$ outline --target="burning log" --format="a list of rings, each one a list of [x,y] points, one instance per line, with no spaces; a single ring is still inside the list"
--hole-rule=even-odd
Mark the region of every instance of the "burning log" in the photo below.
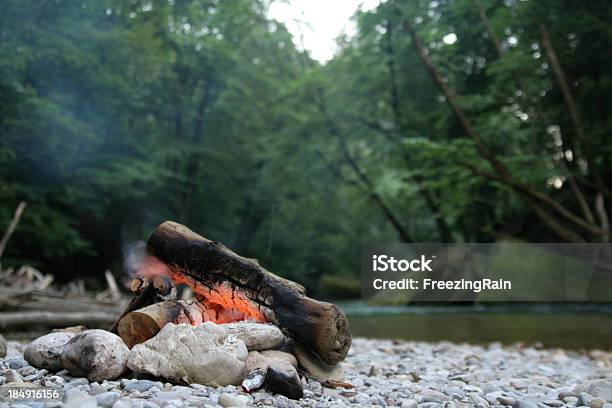
[[[182,301],[165,301],[149,305],[143,308],[128,313],[117,323],[117,332],[129,348],[141,343],[155,336],[166,324],[171,323],[179,324],[183,323],[195,325],[203,322],[202,313],[197,302],[180,300]]]
[[[113,333],[117,333],[118,325],[122,318],[127,314],[135,310],[140,309],[153,304],[167,300],[172,300],[176,299],[176,288],[168,276],[158,275],[147,280],[136,278],[131,281],[131,289],[136,295],[130,302],[125,309],[114,322],[109,331]]]
[[[205,305],[192,299],[190,300],[166,301],[153,304],[138,310],[133,311],[125,315],[118,324],[117,331],[128,347],[132,348],[135,344],[139,344],[153,337],[168,323],[179,324],[183,323],[195,326],[201,323],[214,320],[214,314],[207,310]],[[282,345],[285,339],[281,331],[275,326],[256,324],[249,324],[244,322],[240,324],[225,324],[224,328],[229,335],[233,335],[243,340],[249,349],[256,350],[272,349]]]
[[[290,337],[315,352],[328,364],[335,364],[344,359],[351,345],[351,339],[348,321],[343,312],[335,305],[308,298],[303,287],[291,281],[278,277],[260,266],[256,261],[239,256],[220,243],[209,240],[174,222],[164,222],[155,230],[148,240],[147,251],[150,256],[145,263],[145,275],[154,276],[160,274],[169,275],[176,284],[183,283],[191,287],[212,322],[225,323],[240,320],[253,320],[277,325]]]

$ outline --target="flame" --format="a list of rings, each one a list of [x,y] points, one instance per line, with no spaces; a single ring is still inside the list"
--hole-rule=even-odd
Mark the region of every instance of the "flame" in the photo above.
[[[205,321],[211,321],[220,324],[246,320],[265,323],[272,322],[266,312],[261,306],[250,299],[226,282],[212,287],[205,286],[191,277],[147,254],[139,265],[137,274],[146,280],[150,280],[160,275],[169,277],[175,285],[185,284],[196,294],[195,298],[202,313],[198,316],[190,316],[192,324],[196,325]]]

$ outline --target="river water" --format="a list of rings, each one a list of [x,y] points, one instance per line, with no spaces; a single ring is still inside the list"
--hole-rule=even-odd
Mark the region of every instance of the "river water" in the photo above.
[[[361,302],[340,302],[339,306],[344,310],[350,320],[352,336],[376,338],[402,339],[420,341],[439,341],[443,340],[476,344],[490,342],[540,344],[545,347],[560,347],[570,349],[597,349],[612,350],[612,304],[527,304],[479,305],[457,306],[453,305],[435,306],[409,306],[393,307],[371,306]]]

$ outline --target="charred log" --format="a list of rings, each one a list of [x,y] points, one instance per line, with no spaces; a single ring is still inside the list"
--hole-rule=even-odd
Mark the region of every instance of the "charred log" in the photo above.
[[[334,364],[344,359],[351,345],[351,339],[348,321],[342,311],[335,305],[308,298],[303,287],[291,281],[278,277],[260,266],[256,261],[239,256],[223,245],[200,236],[182,225],[172,222],[165,222],[154,231],[147,244],[147,251],[152,257],[149,261],[149,270],[159,271],[162,266],[175,283],[184,283],[190,286],[206,309],[216,313],[213,320],[219,323],[238,320],[252,320],[272,323],[279,326],[288,336],[315,352],[327,363]]]

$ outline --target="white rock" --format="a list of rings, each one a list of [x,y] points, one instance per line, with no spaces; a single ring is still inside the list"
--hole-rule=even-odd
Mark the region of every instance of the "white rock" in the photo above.
[[[242,384],[243,389],[249,392],[262,386],[265,378],[266,388],[275,392],[286,396],[290,398],[298,399],[303,396],[302,385],[296,370],[297,364],[295,357],[291,354],[276,350],[266,350],[261,352],[255,351],[250,351],[247,358],[245,366],[245,379]]]
[[[5,374],[6,383],[21,383],[23,382],[22,378],[19,373],[15,370],[11,369],[8,369]]]
[[[85,396],[87,397],[83,397],[72,399],[64,404],[64,408],[94,408],[98,407],[98,405],[95,398]]]
[[[248,406],[250,401],[248,397],[239,395],[234,395],[229,393],[221,394],[218,400],[218,404],[224,407],[235,407]]]
[[[221,326],[211,322],[207,322],[197,326],[168,324],[154,337],[141,344],[134,346],[129,353],[127,366],[131,369],[138,372],[144,372],[176,382],[195,383],[214,386],[237,385],[241,382],[248,352],[244,342],[233,335],[229,335]]]
[[[127,398],[123,398],[118,400],[113,404],[112,408],[132,408],[133,406],[132,401],[129,399]]]
[[[612,378],[601,379],[588,381],[583,383],[579,385],[574,388],[574,393],[579,394],[585,392],[594,397],[603,399],[607,402],[612,402]]]
[[[296,368],[298,367],[298,362],[294,355],[290,353],[277,350],[264,350],[258,353],[262,356],[267,359],[277,360],[286,362]]]
[[[296,368],[298,366],[296,358],[292,354],[277,350],[265,350],[260,352],[256,351],[250,351],[247,358],[245,368],[245,373],[249,373],[255,370],[260,370],[265,374],[269,365],[274,365],[282,367],[288,366]]]
[[[417,402],[411,399],[406,399],[408,400],[404,400],[401,404],[401,408],[417,408]]]
[[[115,402],[119,399],[120,395],[119,393],[110,391],[108,391],[95,395],[95,399],[98,405],[102,406],[100,407],[108,408],[112,407]]]
[[[307,377],[321,382],[332,381],[343,381],[345,376],[344,370],[340,364],[334,365],[330,365],[326,363],[318,356],[314,354],[298,343],[295,343],[292,350],[299,364],[303,369]]]
[[[227,335],[233,335],[244,342],[248,350],[264,350],[273,349],[283,344],[285,338],[282,332],[277,326],[266,324],[242,321],[242,322],[229,323],[220,325]]]
[[[97,407],[96,399],[86,394],[75,388],[69,388],[65,393],[64,397],[65,399],[64,407],[69,408],[93,408]]]
[[[95,330],[87,330],[77,334],[68,341],[63,350],[60,359],[62,366],[68,370],[72,375],[86,377],[91,381],[111,380],[118,377],[126,371],[126,363],[129,350],[120,337],[107,331],[94,329]]]
[[[65,345],[76,334],[72,333],[59,333],[51,333],[38,338],[30,343],[26,348],[24,352],[24,357],[27,362],[34,367],[57,371],[63,369],[60,359],[61,354]]]

